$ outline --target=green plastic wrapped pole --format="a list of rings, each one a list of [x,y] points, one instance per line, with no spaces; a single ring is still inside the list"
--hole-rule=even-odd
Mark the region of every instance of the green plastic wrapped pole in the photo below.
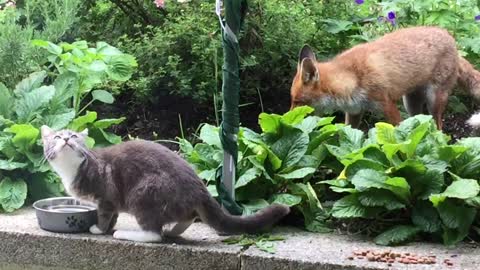
[[[222,119],[219,134],[224,151],[223,165],[217,172],[216,184],[220,204],[232,214],[239,215],[243,213],[242,209],[235,201],[235,195],[234,191],[238,153],[237,139],[239,128],[239,112],[238,108],[239,100],[240,83],[239,72],[239,45],[237,37],[242,23],[246,8],[246,0],[225,0],[224,4],[225,18],[225,23],[222,21],[220,13],[220,0],[217,0],[217,11],[222,29],[222,43],[224,55],[224,62],[222,70],[223,79],[222,90],[223,96]]]

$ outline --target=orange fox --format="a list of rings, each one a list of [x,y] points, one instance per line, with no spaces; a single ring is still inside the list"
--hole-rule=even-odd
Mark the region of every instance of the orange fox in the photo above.
[[[379,111],[383,112],[388,122],[395,125],[401,121],[400,113],[396,106],[396,102],[402,97],[407,112],[412,115],[423,113],[425,105],[437,124],[438,128],[442,130],[442,116],[447,104],[449,94],[457,84],[467,90],[476,97],[480,99],[480,72],[474,69],[470,63],[458,54],[454,38],[445,30],[437,27],[414,27],[401,29],[385,35],[380,39],[367,43],[358,45],[340,54],[328,62],[317,62],[315,55],[309,46],[304,46],[300,52],[296,75],[293,80],[291,90],[291,108],[301,105],[310,105],[318,111],[342,110],[346,113],[345,122],[355,127],[359,126],[364,111]]]

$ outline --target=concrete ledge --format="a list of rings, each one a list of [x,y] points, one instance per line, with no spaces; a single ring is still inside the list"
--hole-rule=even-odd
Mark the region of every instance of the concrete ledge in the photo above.
[[[38,227],[35,214],[32,209],[25,209],[12,215],[0,214],[0,269],[11,270],[27,269],[34,270],[126,269],[130,270],[137,269],[147,270],[154,269],[237,269],[245,270],[254,269],[266,270],[271,269],[475,269],[480,269],[480,253],[475,245],[464,244],[452,249],[435,244],[415,243],[406,246],[391,248],[376,246],[371,242],[357,237],[332,234],[314,234],[290,228],[279,228],[274,232],[284,235],[287,239],[275,243],[277,251],[275,254],[269,254],[252,247],[245,250],[236,245],[226,245],[220,241],[226,237],[218,236],[206,226],[197,222],[185,232],[182,237],[172,242],[157,244],[143,244],[116,240],[109,236],[95,236],[88,234],[57,234],[44,231]],[[347,260],[354,250],[368,249],[380,251],[387,250],[437,256],[437,265],[406,265],[395,263],[389,268],[388,264],[363,260]],[[132,216],[121,214],[117,228],[130,229],[139,228]],[[449,258],[455,265],[448,267],[442,261]]]

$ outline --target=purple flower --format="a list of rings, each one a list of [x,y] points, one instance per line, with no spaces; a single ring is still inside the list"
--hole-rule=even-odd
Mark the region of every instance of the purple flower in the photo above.
[[[359,5],[363,4],[364,2],[364,0],[355,0],[355,3]]]
[[[477,21],[480,21],[480,13],[479,15],[477,15],[473,18]]]
[[[395,18],[396,20],[396,15],[394,11],[390,11],[387,16],[388,21],[393,25],[397,24],[396,23]]]

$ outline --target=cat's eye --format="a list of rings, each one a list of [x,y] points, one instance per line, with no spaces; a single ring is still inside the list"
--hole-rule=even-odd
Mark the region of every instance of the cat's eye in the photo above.
[[[78,136],[74,134],[73,135],[72,133],[71,138],[75,139],[79,137]]]
[[[53,138],[56,140],[60,139],[61,137],[57,135]]]

